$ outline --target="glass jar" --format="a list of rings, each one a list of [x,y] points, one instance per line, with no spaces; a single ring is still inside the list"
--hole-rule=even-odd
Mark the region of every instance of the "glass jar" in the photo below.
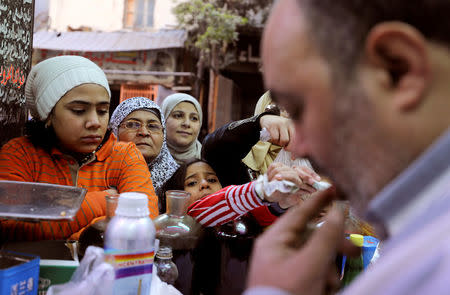
[[[177,190],[168,190],[166,193],[166,213],[158,216],[153,220],[156,228],[156,237],[160,242],[160,247],[168,246],[172,249],[173,257],[173,261],[178,268],[179,276],[174,285],[178,290],[184,294],[194,294],[195,284],[194,280],[195,264],[197,253],[197,247],[202,236],[203,230],[200,224],[193,218],[187,214],[187,209],[191,202],[191,198],[188,192]]]
[[[78,242],[78,254],[81,259],[84,255],[87,247],[92,245],[103,248],[104,244],[104,235],[107,226],[112,217],[115,215],[115,211],[117,206],[119,195],[105,195],[106,203],[106,215],[104,218],[100,219],[86,227],[86,228],[80,235]]]
[[[255,238],[262,232],[262,227],[256,221],[252,215],[248,214],[215,228],[215,235],[219,250],[220,255],[219,262],[219,268],[217,276],[217,283],[214,294],[225,295],[239,295],[243,293],[245,289],[247,274],[248,273],[249,261]]]
[[[157,275],[162,281],[167,283],[173,285],[178,277],[178,270],[176,264],[172,260],[173,256],[171,247],[164,246],[159,248],[156,255],[154,263],[157,270]]]

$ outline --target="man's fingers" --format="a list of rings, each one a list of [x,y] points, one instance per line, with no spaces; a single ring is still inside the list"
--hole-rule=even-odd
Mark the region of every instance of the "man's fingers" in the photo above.
[[[316,181],[318,181],[320,180],[320,176],[312,170],[310,168],[302,166],[303,167],[295,166],[294,168],[297,172],[299,176],[300,177],[301,177],[304,182],[306,182],[311,185]]]
[[[319,214],[323,207],[330,203],[333,198],[333,191],[330,190],[319,192],[314,198],[311,198],[304,202],[291,208],[270,227],[261,237],[262,239],[266,236],[275,235],[285,235],[283,238],[291,240],[293,243],[302,238],[302,234],[306,229],[306,225],[308,222]]]
[[[334,205],[324,219],[324,223],[318,228],[314,232],[306,245],[309,254],[317,258],[315,263],[322,265],[328,265],[334,261],[337,251],[344,237],[344,216],[342,210],[335,206]]]
[[[356,257],[360,255],[361,255],[362,248],[360,247],[355,246],[352,242],[347,239],[343,238],[338,246],[338,252],[343,254],[344,255],[352,257]]]
[[[317,190],[313,187],[307,184],[303,184],[301,185],[300,186],[300,190],[302,190],[298,193],[302,194],[306,193],[304,192],[311,194],[316,192]]]
[[[326,285],[325,294],[336,294],[340,287],[341,283],[339,277],[339,273],[336,264],[332,262],[329,268],[328,272]]]

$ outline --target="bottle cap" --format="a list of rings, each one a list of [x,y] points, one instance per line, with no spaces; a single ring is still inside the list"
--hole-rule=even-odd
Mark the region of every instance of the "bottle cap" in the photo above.
[[[162,247],[160,247],[157,252],[157,256],[161,258],[171,258],[173,257],[172,250],[170,247],[164,246]]]
[[[148,196],[142,193],[130,192],[120,194],[117,208],[115,212],[116,215],[131,217],[144,217],[149,215],[148,202]]]
[[[362,247],[364,242],[364,236],[363,236],[359,234],[350,234],[350,240],[355,246]]]

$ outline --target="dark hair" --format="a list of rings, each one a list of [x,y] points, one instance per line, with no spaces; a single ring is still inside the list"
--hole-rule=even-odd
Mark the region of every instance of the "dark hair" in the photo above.
[[[344,77],[352,76],[355,67],[361,56],[367,35],[376,24],[386,21],[399,21],[409,24],[417,29],[428,39],[445,44],[446,46],[450,46],[450,19],[448,15],[450,8],[450,1],[446,0],[297,0],[305,16],[309,21],[310,35],[316,43],[322,55],[330,62],[337,72],[333,74]]]
[[[35,119],[30,119],[32,120],[26,122],[25,127],[25,135],[29,138],[31,142],[34,146],[43,148],[46,151],[50,153],[52,147],[56,146],[57,142],[57,138],[52,126],[46,127],[44,121],[40,121]]]
[[[165,183],[162,187],[160,191],[160,195],[158,197],[158,205],[160,214],[166,212],[166,201],[165,192],[168,190],[184,190],[184,184],[188,167],[195,163],[202,162],[211,166],[208,162],[202,159],[193,158],[186,161],[182,164],[180,166],[175,172]]]

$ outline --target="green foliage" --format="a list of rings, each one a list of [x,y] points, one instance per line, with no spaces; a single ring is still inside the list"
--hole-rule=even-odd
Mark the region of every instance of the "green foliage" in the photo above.
[[[228,46],[238,40],[238,27],[248,23],[247,18],[238,15],[236,11],[228,9],[226,5],[218,5],[218,0],[191,0],[191,1],[180,3],[173,9],[178,22],[178,27],[187,31],[188,35],[187,47],[195,49],[198,53],[200,59],[204,65],[214,68],[224,66],[224,57],[227,52]]]

